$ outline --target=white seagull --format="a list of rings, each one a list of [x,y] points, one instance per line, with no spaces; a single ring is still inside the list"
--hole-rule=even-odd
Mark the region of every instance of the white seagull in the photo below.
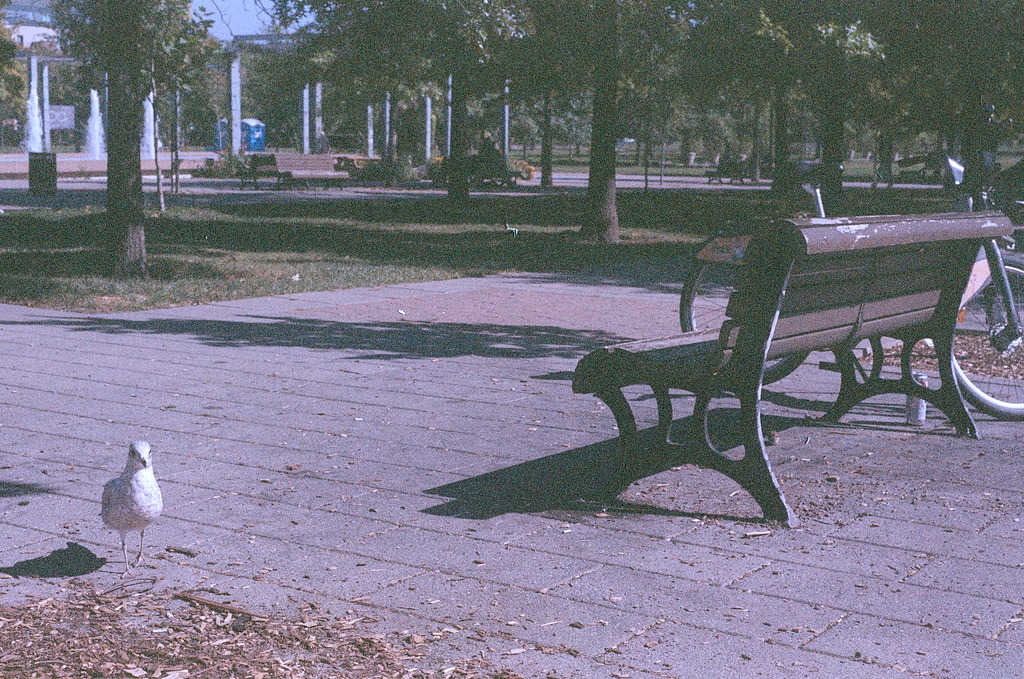
[[[149,442],[137,441],[130,445],[127,462],[121,475],[108,481],[103,488],[101,514],[104,524],[120,534],[121,545],[125,560],[125,575],[142,561],[145,528],[160,516],[163,506],[161,492],[153,472]],[[133,566],[129,566],[126,542],[126,534],[140,531],[140,549]]]

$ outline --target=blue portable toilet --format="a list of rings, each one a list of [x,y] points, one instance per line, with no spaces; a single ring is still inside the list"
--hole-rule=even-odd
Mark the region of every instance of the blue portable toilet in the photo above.
[[[265,125],[257,119],[249,118],[241,119],[241,127],[242,149],[249,152],[261,152],[266,151]]]

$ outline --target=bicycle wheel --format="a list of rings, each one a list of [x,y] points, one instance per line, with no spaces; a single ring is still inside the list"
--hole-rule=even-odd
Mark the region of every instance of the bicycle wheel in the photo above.
[[[718,330],[724,321],[727,304],[735,285],[738,268],[735,264],[714,262],[698,262],[687,279],[680,297],[680,326],[683,332],[710,330]],[[769,384],[787,376],[799,367],[807,357],[806,352],[783,357],[765,364],[764,383]]]
[[[720,328],[725,318],[725,310],[735,285],[737,270],[736,265],[714,262],[698,262],[695,268],[685,282],[680,299],[680,325],[683,332],[710,330]]]
[[[969,300],[961,311],[954,337],[954,372],[966,399],[979,410],[1001,420],[1024,421],[1024,349],[1020,343],[1006,351],[999,351],[990,340],[991,335],[1006,325],[1008,312],[1016,313],[1018,320],[1024,319],[1024,258],[1004,254],[1004,262],[1016,308],[1009,311],[1003,296],[991,279]]]

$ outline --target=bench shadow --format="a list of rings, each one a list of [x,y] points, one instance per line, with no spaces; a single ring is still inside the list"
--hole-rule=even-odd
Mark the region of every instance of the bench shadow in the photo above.
[[[687,417],[675,421],[673,428],[673,447],[660,446],[643,455],[633,457],[628,465],[617,465],[618,439],[612,439],[540,458],[426,490],[427,494],[452,498],[444,503],[422,510],[426,514],[484,521],[507,513],[588,512],[600,511],[624,514],[643,514],[698,518],[712,518],[748,522],[761,522],[760,517],[739,516],[696,511],[682,511],[654,505],[619,500],[618,496],[636,481],[688,464],[684,451],[698,447],[699,439],[693,434],[694,418]],[[742,436],[736,425],[738,409],[721,409],[712,410],[712,422],[718,442],[730,447],[739,445]],[[804,424],[801,418],[765,416],[765,429],[779,431]],[[646,443],[653,443],[652,428],[640,433]]]
[[[13,577],[29,577],[52,578],[73,577],[85,575],[97,571],[108,561],[96,555],[89,549],[75,542],[68,542],[65,548],[57,549],[42,557],[20,561],[9,567],[0,567],[1,572]]]
[[[44,318],[30,321],[5,321],[6,325],[63,327],[73,331],[119,334],[176,335],[190,337],[206,345],[216,347],[295,347],[329,350],[348,350],[362,352],[358,358],[389,359],[414,358],[446,358],[472,355],[487,358],[577,357],[583,352],[629,339],[599,330],[573,330],[550,326],[524,326],[482,323],[476,324],[441,322],[346,322],[329,320],[252,315],[246,320],[158,319],[135,320],[101,317]]]

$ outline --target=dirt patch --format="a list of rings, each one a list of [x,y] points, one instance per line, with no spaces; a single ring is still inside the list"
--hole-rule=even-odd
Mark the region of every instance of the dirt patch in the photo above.
[[[967,374],[996,378],[1024,380],[1024,353],[1019,349],[1003,353],[996,351],[987,337],[982,335],[955,336],[954,345],[954,354],[963,369]],[[935,349],[919,342],[914,348],[912,355],[912,365],[915,369],[934,372],[938,370]],[[885,350],[885,365],[899,366],[900,362],[901,343]]]
[[[309,604],[292,619],[272,619],[197,594],[99,593],[81,586],[70,589],[65,596],[44,599],[19,607],[0,606],[0,675],[15,677],[114,677],[158,679],[217,679],[235,677],[258,679],[301,679],[318,677],[365,679],[391,677],[406,679],[520,679],[515,673],[496,670],[481,659],[467,659],[435,671],[415,667],[432,640],[415,635],[396,642],[360,631],[360,624],[374,622],[357,616],[340,620]]]

